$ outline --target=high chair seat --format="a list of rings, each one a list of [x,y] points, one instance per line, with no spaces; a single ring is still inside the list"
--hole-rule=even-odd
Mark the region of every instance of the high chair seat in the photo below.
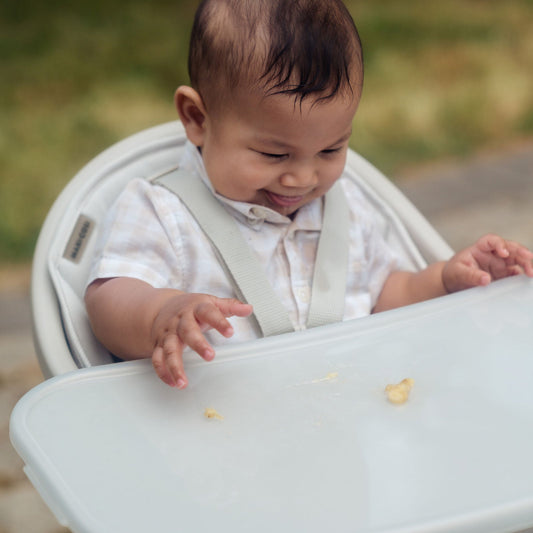
[[[54,203],[43,225],[34,255],[31,292],[33,327],[36,350],[43,373],[47,378],[79,368],[111,363],[114,359],[92,334],[84,304],[83,297],[96,241],[104,219],[111,206],[128,181],[140,177],[149,179],[175,168],[186,139],[182,123],[175,121],[144,130],[115,144],[93,159],[74,176]],[[351,178],[355,180],[374,205],[389,242],[393,247],[402,251],[413,269],[419,269],[429,262],[448,258],[453,251],[408,199],[384,176],[362,157],[350,150],[348,154],[346,169]]]

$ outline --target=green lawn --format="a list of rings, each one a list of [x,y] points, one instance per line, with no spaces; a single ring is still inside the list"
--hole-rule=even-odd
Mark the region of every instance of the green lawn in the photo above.
[[[42,221],[55,196],[79,167],[114,141],[143,128],[176,118],[171,100],[176,85],[187,82],[186,55],[188,36],[196,1],[134,0],[124,2],[8,0],[0,4],[0,257],[0,262],[29,259]],[[443,3],[414,0],[363,0],[347,2],[359,27],[365,50],[366,78],[363,99],[355,121],[352,146],[390,175],[404,166],[445,157],[462,157],[476,150],[502,146],[533,135],[533,95],[531,74],[533,67],[533,0],[447,0]]]

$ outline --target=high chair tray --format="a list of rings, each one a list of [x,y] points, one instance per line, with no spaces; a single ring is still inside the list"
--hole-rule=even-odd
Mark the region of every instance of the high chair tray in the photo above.
[[[219,349],[216,360],[208,364],[197,357],[188,359],[189,388],[178,392],[161,383],[146,360],[83,370],[45,381],[22,398],[11,416],[11,440],[26,464],[25,471],[61,522],[77,533],[219,532],[326,531],[372,533],[472,532],[482,533],[517,531],[533,526],[533,280],[517,277],[410,307],[354,321]],[[385,386],[409,377],[416,381],[406,404],[395,405],[386,400]],[[213,409],[213,418],[206,417],[206,408]]]

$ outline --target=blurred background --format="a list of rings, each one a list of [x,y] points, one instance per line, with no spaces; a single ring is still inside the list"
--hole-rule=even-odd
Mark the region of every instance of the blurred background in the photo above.
[[[196,2],[191,0],[74,1],[4,0],[0,5],[0,245],[0,264],[25,263],[30,259],[41,223],[51,203],[72,175],[93,156],[116,141],[143,128],[176,118],[172,101],[175,86],[188,82],[186,63],[188,37]],[[431,161],[463,158],[482,150],[499,149],[533,137],[533,94],[532,85],[533,47],[533,0],[448,0],[442,3],[423,0],[347,0],[358,26],[365,49],[366,77],[362,103],[356,117],[352,146],[392,178],[414,166]]]

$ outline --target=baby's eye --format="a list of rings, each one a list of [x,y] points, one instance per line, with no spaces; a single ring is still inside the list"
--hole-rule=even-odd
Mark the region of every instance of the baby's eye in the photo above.
[[[333,148],[320,151],[322,155],[329,156],[334,155],[340,152],[343,149],[340,147],[336,148]]]
[[[275,160],[279,160],[286,157],[288,155],[286,154],[279,154],[263,152],[257,152],[261,155],[267,158],[273,159]]]

